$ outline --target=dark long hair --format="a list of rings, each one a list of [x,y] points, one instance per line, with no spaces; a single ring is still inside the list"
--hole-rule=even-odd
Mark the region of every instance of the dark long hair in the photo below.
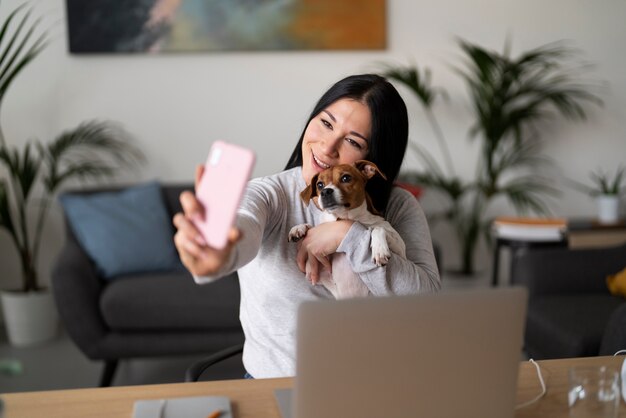
[[[373,201],[375,208],[384,214],[394,181],[397,177],[404,157],[408,140],[408,119],[406,105],[393,85],[381,76],[373,74],[351,75],[334,84],[318,101],[305,125],[299,140],[286,166],[287,169],[302,165],[302,145],[306,129],[311,120],[330,105],[340,99],[351,99],[367,104],[371,114],[371,131],[369,147],[369,152],[366,158],[376,164],[387,177],[386,181],[377,176],[369,181],[366,188]]]

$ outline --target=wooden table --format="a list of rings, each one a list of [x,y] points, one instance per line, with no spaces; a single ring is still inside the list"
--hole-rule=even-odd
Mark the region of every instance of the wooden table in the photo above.
[[[567,393],[568,389],[568,369],[572,366],[608,366],[620,371],[622,363],[626,357],[622,356],[594,357],[538,361],[547,387],[547,393],[541,400],[534,404],[516,411],[516,417],[568,417]],[[536,368],[529,362],[520,363],[517,403],[522,403],[532,399],[541,392],[540,384],[536,376]],[[620,400],[619,417],[626,417],[626,406],[623,400]]]
[[[131,418],[134,400],[209,395],[224,395],[230,397],[235,418],[280,418],[274,395],[274,389],[291,387],[293,382],[291,378],[275,379],[239,380],[137,386],[17,393],[1,395],[5,405],[5,417],[10,418],[62,418]],[[625,357],[619,357],[598,357],[539,361],[547,387],[547,394],[537,403],[516,411],[515,417],[545,417],[556,418],[569,416],[566,398],[567,388],[567,369],[573,365],[610,366],[619,370]],[[522,403],[534,398],[541,390],[534,366],[527,361],[520,364],[517,402]],[[626,406],[621,400],[619,417],[626,417]]]

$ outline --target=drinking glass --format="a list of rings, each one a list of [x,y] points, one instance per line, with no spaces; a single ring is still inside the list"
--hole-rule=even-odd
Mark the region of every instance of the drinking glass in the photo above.
[[[606,367],[573,367],[569,369],[569,390],[568,394],[569,414],[570,418],[617,418],[620,396],[618,375],[617,371]]]

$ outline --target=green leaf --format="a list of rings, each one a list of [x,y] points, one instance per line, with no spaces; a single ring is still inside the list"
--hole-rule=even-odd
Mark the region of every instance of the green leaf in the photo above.
[[[501,143],[512,139],[518,142],[522,141],[528,128],[540,120],[550,117],[552,109],[567,118],[580,119],[585,117],[584,103],[602,104],[601,100],[582,86],[574,82],[571,76],[572,70],[563,68],[563,60],[571,56],[573,51],[558,43],[550,44],[527,52],[517,59],[511,59],[460,39],[459,44],[465,54],[467,70],[456,69],[467,85],[477,121],[469,128],[472,138],[481,133],[487,145],[484,149],[486,153],[497,152]],[[490,161],[491,157],[487,155],[484,160]]]
[[[617,170],[616,175],[613,180],[611,184],[610,189],[614,194],[618,194],[621,188],[621,184],[623,179],[624,171],[624,167],[620,166]]]
[[[527,175],[515,179],[505,184],[498,191],[506,197],[519,213],[525,213],[529,211],[542,215],[548,215],[550,212],[544,199],[546,197],[553,197],[559,194],[559,190],[550,185],[548,180],[534,175]]]
[[[572,180],[568,180],[568,182],[574,189],[593,196],[597,196],[603,194],[617,195],[621,194],[624,188],[622,184],[625,180],[624,175],[626,168],[620,164],[616,170],[615,175],[611,176],[608,172],[601,168],[591,172],[589,176],[592,182],[592,186]]]
[[[416,65],[410,66],[399,66],[385,65],[382,74],[386,78],[396,81],[409,88],[417,97],[425,108],[430,108],[433,104],[437,96],[446,96],[446,92],[442,89],[433,87],[431,83],[430,69],[425,69],[422,74]]]
[[[43,179],[44,184],[49,192],[53,192],[65,182],[71,179],[99,178],[111,176],[121,168],[135,167],[144,161],[143,154],[130,143],[130,137],[122,128],[107,122],[92,121],[81,124],[76,128],[62,133],[45,147],[41,147],[41,151],[46,157],[48,170]]]
[[[21,155],[17,148],[12,149],[5,147],[0,148],[0,159],[8,169],[13,180],[13,184],[20,187],[16,192],[19,192],[21,199],[26,200],[28,197],[37,178],[39,168],[41,164],[41,160],[31,154],[31,144],[27,143],[24,147],[23,151]]]
[[[520,212],[548,213],[547,199],[558,194],[548,179],[543,178],[538,170],[548,165],[551,160],[541,155],[538,125],[557,116],[575,120],[585,119],[588,105],[602,105],[602,101],[580,80],[581,69],[571,62],[578,52],[561,42],[547,44],[525,52],[516,57],[511,56],[508,41],[504,53],[495,52],[459,38],[458,44],[462,52],[462,63],[452,68],[465,84],[474,118],[469,128],[469,139],[480,141],[480,154],[475,181],[465,182],[453,175],[447,176],[442,168],[425,148],[410,142],[411,149],[415,151],[423,167],[422,171],[408,173],[411,179],[422,186],[440,191],[451,199],[451,206],[442,212],[453,224],[461,243],[464,266],[471,265],[471,252],[479,236],[487,233],[490,223],[483,219],[486,209],[493,198],[504,197]],[[423,104],[427,116],[432,119],[432,98],[429,72],[420,73],[417,67],[389,67],[384,75],[409,87]],[[593,176],[592,180],[601,188],[622,190],[625,174],[622,169],[612,178]],[[447,171],[454,174],[451,162]],[[438,140],[441,132],[435,129]]]
[[[18,25],[17,29],[15,31],[10,37],[9,41],[3,48],[2,53],[0,56],[0,66],[8,67],[5,62],[11,51],[13,46],[17,40],[28,19],[30,15],[30,12],[27,12]],[[26,6],[23,4],[15,9],[7,18],[2,28],[0,41],[3,41],[9,27],[19,11]]]
[[[44,31],[38,38],[33,41],[31,39],[35,31],[40,24],[41,18],[31,21],[30,17],[31,11],[25,13],[14,32],[9,35],[9,28],[16,15],[24,6],[24,4],[13,11],[6,20],[0,32],[0,42],[7,36],[11,37],[6,44],[1,43],[2,47],[0,50],[0,101],[1,101],[12,82],[21,72],[47,45],[47,33]]]
[[[8,230],[11,235],[15,235],[15,230],[12,219],[10,213],[10,207],[8,191],[8,186],[4,180],[0,180],[0,225],[4,227]]]

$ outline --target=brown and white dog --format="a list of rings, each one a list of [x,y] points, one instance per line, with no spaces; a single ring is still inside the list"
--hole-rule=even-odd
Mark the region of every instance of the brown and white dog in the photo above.
[[[370,246],[372,251],[372,260],[379,266],[387,265],[392,253],[405,257],[405,244],[395,229],[375,210],[365,189],[366,182],[376,174],[386,178],[374,163],[364,160],[359,160],[354,165],[342,164],[324,170],[313,177],[309,186],[301,192],[301,197],[307,206],[311,199],[317,207],[323,211],[322,223],[344,219],[354,220],[372,229]],[[332,274],[325,268],[320,273],[320,282],[338,299],[367,296],[370,290],[353,271],[344,253],[335,253],[332,258]],[[290,231],[288,239],[293,242],[302,239],[312,226],[308,224],[295,225]],[[306,274],[309,278],[309,266],[307,262]]]

